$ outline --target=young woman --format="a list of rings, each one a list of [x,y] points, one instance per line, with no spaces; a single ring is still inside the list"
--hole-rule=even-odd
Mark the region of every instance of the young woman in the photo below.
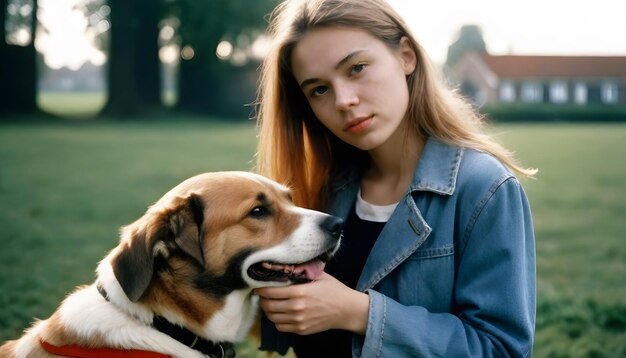
[[[444,88],[435,75],[427,57],[399,15],[382,0],[286,0],[271,14],[269,32],[274,44],[263,65],[260,92],[258,172],[291,186],[296,204],[326,211],[345,218],[342,247],[320,278],[307,284],[256,290],[266,317],[263,327],[262,348],[283,353],[291,346],[299,357],[361,356],[366,357],[445,356],[457,357],[531,356],[535,316],[535,253],[532,220],[526,196],[514,174],[532,176],[536,171],[520,167],[508,152],[484,133],[479,117],[458,96]]]

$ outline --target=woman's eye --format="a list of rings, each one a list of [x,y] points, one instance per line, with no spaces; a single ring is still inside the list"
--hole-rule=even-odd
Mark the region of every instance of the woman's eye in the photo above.
[[[365,67],[365,64],[358,64],[351,67],[351,74],[357,74],[361,72],[362,72]]]
[[[316,96],[320,96],[324,94],[328,91],[328,87],[326,86],[317,86],[319,87],[315,87],[312,92],[312,95]]]
[[[260,218],[265,216],[268,214],[268,210],[265,207],[261,206],[257,206],[250,211],[248,215],[251,217],[258,218]]]

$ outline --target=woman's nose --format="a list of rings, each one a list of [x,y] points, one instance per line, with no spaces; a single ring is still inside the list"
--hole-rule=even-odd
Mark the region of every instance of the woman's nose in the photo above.
[[[359,104],[359,98],[356,90],[352,84],[348,83],[343,83],[335,85],[335,97],[336,107],[341,110],[346,110],[351,108],[358,104]]]

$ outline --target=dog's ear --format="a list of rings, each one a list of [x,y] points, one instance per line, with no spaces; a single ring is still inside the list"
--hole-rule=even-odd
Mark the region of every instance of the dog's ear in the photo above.
[[[172,229],[176,243],[181,250],[193,258],[204,268],[205,263],[202,246],[202,233],[204,217],[204,206],[201,198],[195,194],[191,194],[186,200],[184,206],[184,210],[180,210],[177,215],[170,216],[170,228]]]
[[[202,200],[195,193],[185,198],[178,198],[168,207],[155,212],[149,212],[142,218],[125,229],[128,237],[111,263],[115,277],[129,299],[134,302],[138,301],[148,288],[153,277],[155,259],[159,257],[168,258],[177,247],[204,267],[204,260],[202,246],[202,225],[204,218]]]

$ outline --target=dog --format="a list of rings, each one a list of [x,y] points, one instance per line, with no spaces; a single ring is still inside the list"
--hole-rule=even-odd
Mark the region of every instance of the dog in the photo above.
[[[150,207],[142,217],[121,229],[119,244],[106,255],[96,268],[96,279],[91,285],[79,287],[64,300],[50,318],[34,323],[20,339],[8,342],[0,347],[0,357],[116,357],[121,356],[144,357],[235,357],[233,344],[245,339],[256,318],[259,298],[253,293],[254,287],[281,286],[314,280],[323,270],[324,264],[340,246],[342,222],[340,218],[293,205],[288,188],[263,176],[246,172],[214,172],[194,176],[176,186]]]

